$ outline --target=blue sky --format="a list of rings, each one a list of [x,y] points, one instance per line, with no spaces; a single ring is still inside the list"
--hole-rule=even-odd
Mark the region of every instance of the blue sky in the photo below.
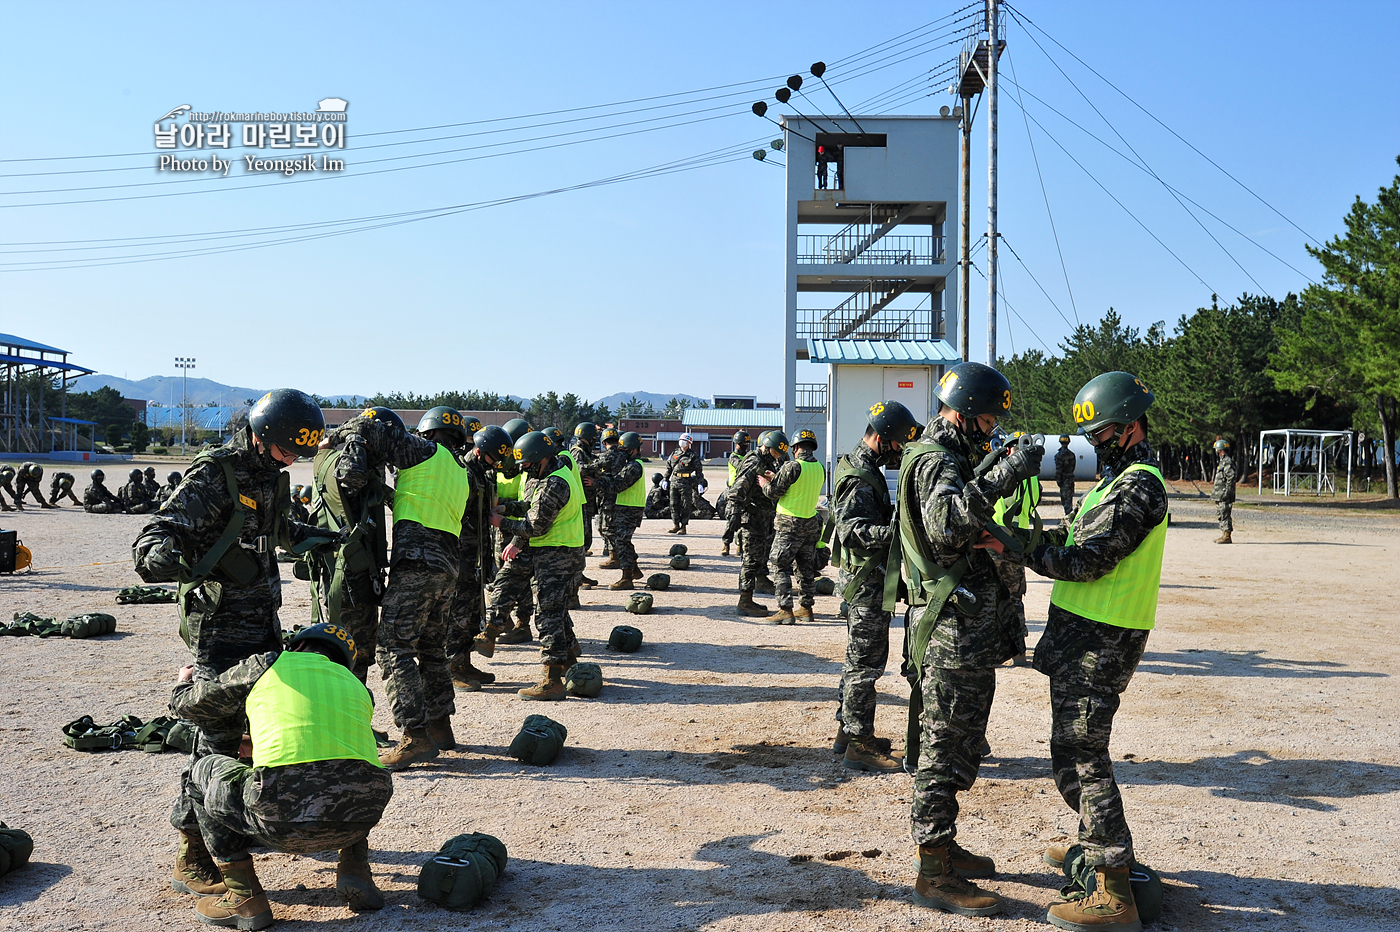
[[[0,160],[0,175],[0,329],[71,349],[78,363],[131,379],[174,372],[173,356],[196,356],[198,375],[233,384],[288,384],[323,393],[482,388],[527,395],[551,389],[592,398],[623,390],[782,396],[783,172],[742,154],[778,131],[750,114],[747,105],[820,58],[848,106],[907,82],[892,112],[933,113],[953,98],[918,92],[958,48],[948,19],[904,43],[843,67],[840,60],[958,11],[963,3],[714,3],[5,5],[0,8]],[[1043,196],[1013,85],[1002,87],[1000,229],[1029,272],[1003,249],[1004,297],[1017,311],[999,331],[1001,352],[1057,344],[1075,318],[1090,322],[1111,305],[1139,327],[1245,291],[1285,295],[1318,275],[1298,228],[1321,240],[1335,234],[1354,196],[1370,198],[1397,173],[1400,130],[1393,103],[1400,63],[1368,40],[1400,31],[1400,4],[1357,4],[1344,17],[1299,3],[1023,3],[1020,11],[1281,212],[1285,220],[1186,147],[1047,39],[1012,20],[1003,70],[1045,103],[1024,97],[1045,190]],[[180,185],[156,171],[152,121],[180,103],[202,110],[309,110],[328,95],[350,101],[346,178],[299,184],[238,177]],[[563,187],[727,149],[736,157],[706,167],[330,238],[167,261],[25,272],[16,263],[110,257],[178,248],[114,249],[116,239],[286,226],[474,203]],[[1293,266],[1297,272],[1193,207],[1232,260],[1157,181],[1045,108],[1050,105],[1122,152],[1129,144],[1161,179]],[[412,133],[396,131],[592,106],[725,85],[741,86],[659,101],[675,107],[606,117],[659,102]],[[374,163],[370,161],[531,137],[553,148],[375,175],[375,170],[498,152],[499,148]],[[985,106],[975,127],[973,228],[984,225]],[[567,147],[560,141],[656,126],[634,120],[704,121]],[[985,283],[974,276],[973,358],[983,355]],[[1072,307],[1046,215],[1048,196],[1074,297]],[[1141,220],[1148,234],[1059,148],[1060,144]],[[1041,43],[1113,127],[1109,128],[1032,41]],[[137,152],[112,159],[54,159]],[[202,188],[216,193],[146,197]]]

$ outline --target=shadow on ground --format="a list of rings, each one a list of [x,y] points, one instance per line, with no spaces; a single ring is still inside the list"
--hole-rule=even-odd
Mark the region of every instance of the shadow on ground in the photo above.
[[[1320,660],[1296,660],[1266,656],[1264,652],[1259,650],[1225,651],[1198,649],[1187,649],[1173,652],[1146,652],[1138,668],[1138,672],[1173,675],[1228,676],[1260,676],[1272,678],[1333,678],[1338,677],[1361,678],[1388,677],[1386,673],[1356,669],[1345,663]]]

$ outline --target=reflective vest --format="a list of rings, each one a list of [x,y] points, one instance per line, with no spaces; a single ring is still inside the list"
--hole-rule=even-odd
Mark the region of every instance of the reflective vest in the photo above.
[[[636,482],[624,490],[618,493],[616,499],[616,504],[620,506],[645,507],[647,491],[644,470],[639,476]],[[633,460],[639,465],[644,462],[640,459]]]
[[[524,479],[523,473],[517,473],[513,478],[506,478],[498,472],[496,476],[497,496],[498,501],[515,501],[519,499]]]
[[[549,530],[544,535],[530,540],[530,548],[547,547],[582,547],[584,542],[584,525],[582,513],[583,491],[576,465],[570,459],[566,465],[550,474],[564,479],[569,486],[570,494],[568,502],[561,508]]]
[[[742,461],[744,455],[735,454],[728,457],[727,463],[728,475],[728,485],[733,486],[736,480],[738,468]]]
[[[1017,527],[1028,530],[1032,523],[1032,512],[1037,508],[1041,498],[1041,485],[1038,477],[1030,477],[1022,482],[1016,491],[1009,496],[998,500],[994,508],[993,521],[1005,527]],[[1020,502],[1020,509],[1014,517],[1012,524],[1008,525],[1006,515],[1008,508],[1019,496]]]
[[[412,520],[426,527],[450,533],[454,537],[460,537],[462,519],[470,492],[470,484],[467,472],[446,447],[439,445],[432,457],[420,464],[398,472],[393,505],[393,522]]]
[[[588,491],[582,484],[582,477],[581,468],[572,450],[561,451],[560,456],[570,463],[573,468],[575,475],[579,478],[580,482],[579,487],[582,491],[583,496],[582,501],[586,503],[591,501]]]
[[[824,467],[818,462],[803,460],[796,460],[802,471],[799,477],[780,498],[777,507],[778,514],[801,518],[812,518],[816,513],[816,506],[825,477]]]
[[[1155,624],[1165,540],[1169,521],[1165,517],[1147,536],[1139,546],[1103,577],[1090,582],[1056,581],[1051,594],[1052,604],[1086,618],[1119,627],[1151,630]],[[1084,516],[1094,508],[1120,478],[1134,471],[1147,471],[1166,486],[1158,468],[1139,463],[1130,466],[1108,483],[1100,482],[1085,497],[1070,527],[1066,543],[1073,546],[1075,528]]]
[[[350,670],[324,656],[314,652],[284,651],[270,668],[257,680],[244,703],[253,743],[254,767],[276,767],[326,760],[354,759],[380,766],[371,726],[373,707],[369,692]]]

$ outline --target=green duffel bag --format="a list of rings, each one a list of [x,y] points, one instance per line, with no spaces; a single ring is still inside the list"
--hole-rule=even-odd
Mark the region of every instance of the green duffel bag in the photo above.
[[[23,830],[8,827],[5,823],[0,822],[0,876],[25,867],[28,863],[33,851],[33,841],[31,836]]]
[[[61,633],[73,639],[84,639],[114,633],[116,629],[116,617],[103,613],[88,613],[81,615],[73,616],[62,622]]]
[[[626,625],[620,625],[613,628],[606,647],[628,653],[637,651],[643,643],[643,634],[639,629]]]
[[[562,749],[567,736],[567,727],[543,715],[531,715],[526,718],[521,730],[512,742],[508,752],[510,756],[522,762],[538,766],[547,766],[555,760]]]
[[[457,835],[443,845],[437,854],[422,866],[417,888],[418,896],[449,909],[460,910],[471,908],[490,894],[505,868],[507,857],[505,846],[495,837],[479,833]]]
[[[658,591],[663,591],[669,589],[671,578],[669,574],[661,573],[655,573],[648,577],[646,584],[646,588]]]
[[[684,555],[688,553],[688,546],[682,543],[675,543],[669,548],[668,556],[675,557],[673,556]]]
[[[168,748],[188,754],[193,751],[196,737],[195,727],[190,723],[179,719],[171,725],[165,737],[165,743]]]
[[[598,664],[590,663],[575,663],[566,674],[564,680],[566,692],[570,695],[585,698],[593,698],[599,696],[603,683],[602,670]]]
[[[1142,922],[1149,923],[1160,917],[1163,906],[1163,888],[1160,876],[1155,870],[1139,863],[1134,863],[1129,874],[1130,887]],[[1060,893],[1069,900],[1093,894],[1096,889],[1097,879],[1096,869],[1086,863],[1082,846],[1074,845],[1067,851],[1062,869],[1070,882]]]
[[[651,610],[653,606],[653,597],[648,593],[637,592],[630,597],[626,607],[627,611],[634,614],[648,614]]]
[[[815,581],[815,591],[821,595],[832,595],[835,591],[835,583],[830,577],[820,576]]]
[[[682,570],[690,568],[690,558],[684,554],[679,554],[674,556],[670,559],[669,566],[674,569]]]

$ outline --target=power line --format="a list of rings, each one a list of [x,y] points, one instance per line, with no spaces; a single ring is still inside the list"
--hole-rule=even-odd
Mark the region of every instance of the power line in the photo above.
[[[1026,265],[1019,255],[1009,243],[1003,233],[999,234],[999,238],[1012,254],[1038,287],[1067,326],[1072,329],[1079,323],[1072,324],[1063,313],[1051,296]]]
[[[1049,355],[1054,355],[1039,334],[1009,301],[1005,301],[1006,306],[1027,328]],[[971,267],[986,281],[986,274],[974,263],[969,260]],[[1000,286],[996,289],[1000,299],[1004,301],[1004,295]],[[991,360],[988,364],[995,365],[995,360]]]

